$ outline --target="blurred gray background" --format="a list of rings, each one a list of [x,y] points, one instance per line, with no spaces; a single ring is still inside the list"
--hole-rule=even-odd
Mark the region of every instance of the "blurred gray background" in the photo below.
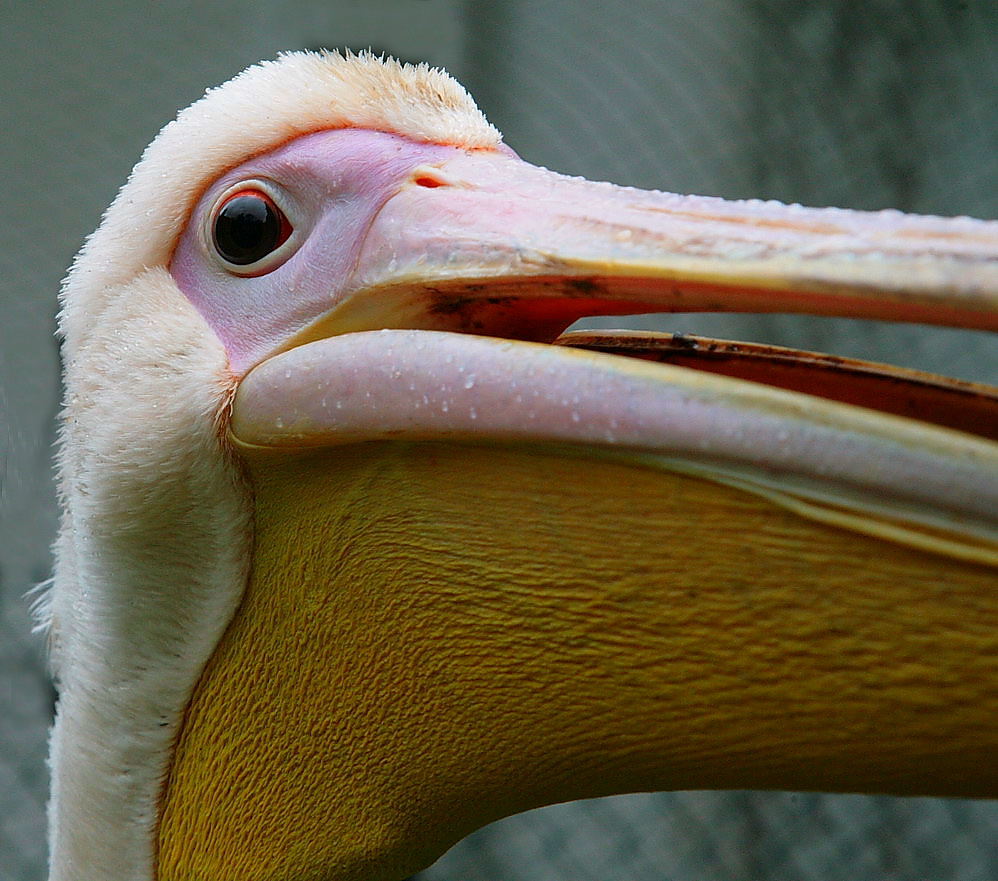
[[[561,0],[342,0],[299,2],[32,3],[13,0],[0,7],[0,156],[4,190],[0,248],[0,881],[44,877],[45,733],[53,704],[39,638],[31,636],[24,591],[47,575],[56,512],[50,460],[59,395],[57,347],[52,337],[58,280],[145,145],[176,110],[255,60],[299,47],[365,47],[446,67],[467,85],[521,156],[557,170],[641,186],[739,197],[758,196],[814,204],[998,217],[998,5],[991,0],[634,0],[617,4]],[[630,796],[545,809],[498,823],[464,841],[421,877],[429,879],[851,879],[998,879],[998,803],[763,793],[679,793]],[[998,383],[998,341],[984,334],[779,316],[670,316],[662,325],[670,329],[756,339],[894,361]]]

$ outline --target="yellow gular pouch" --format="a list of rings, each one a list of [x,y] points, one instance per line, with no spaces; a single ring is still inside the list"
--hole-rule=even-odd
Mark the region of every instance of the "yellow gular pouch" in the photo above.
[[[295,455],[256,451],[247,457],[256,502],[254,570],[240,608],[201,677],[187,711],[163,794],[158,832],[158,881],[263,881],[401,878],[425,866],[471,830],[510,813],[569,799],[638,790],[701,788],[856,789],[905,793],[936,789],[925,766],[936,767],[944,794],[996,794],[998,640],[994,571],[817,522],[730,486],[618,459],[589,457],[561,448],[431,442],[378,442]]]

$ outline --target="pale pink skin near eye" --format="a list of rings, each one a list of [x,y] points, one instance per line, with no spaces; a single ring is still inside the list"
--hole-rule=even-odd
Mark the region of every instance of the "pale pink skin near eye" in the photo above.
[[[436,165],[464,151],[454,147],[419,143],[397,135],[358,129],[342,129],[305,135],[233,169],[212,185],[197,205],[174,253],[169,269],[181,290],[200,312],[227,349],[233,373],[240,376],[331,307],[349,286],[368,228],[379,210],[422,165]],[[250,278],[234,274],[214,252],[209,224],[222,196],[243,182],[261,182],[291,223],[294,232],[286,246],[291,255],[272,270]]]

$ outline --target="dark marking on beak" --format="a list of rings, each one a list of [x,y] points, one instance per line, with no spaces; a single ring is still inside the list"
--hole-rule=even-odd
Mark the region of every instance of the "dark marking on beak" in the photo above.
[[[609,298],[609,292],[606,285],[599,280],[589,277],[579,277],[577,278],[566,278],[563,283],[565,291],[568,296],[581,297],[596,299],[605,298]]]

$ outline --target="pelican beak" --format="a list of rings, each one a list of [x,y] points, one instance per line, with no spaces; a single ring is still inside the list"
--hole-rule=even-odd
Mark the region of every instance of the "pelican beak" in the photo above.
[[[802,312],[915,321],[995,330],[998,325],[998,235],[995,223],[904,215],[895,211],[872,213],[649,192],[560,175],[531,165],[506,152],[482,151],[415,169],[400,190],[383,206],[369,231],[350,287],[337,305],[299,337],[299,342],[354,330],[390,327],[454,330],[547,342],[579,315],[677,311]]]
[[[743,202],[642,191],[558,175],[524,162],[508,151],[470,151],[432,165],[418,166],[378,211],[363,241],[351,279],[331,308],[246,377],[235,400],[231,436],[247,448],[298,449],[385,438],[480,440],[579,444],[672,457],[690,468],[815,503],[829,520],[852,516],[856,525],[970,559],[994,562],[994,513],[998,506],[998,472],[983,463],[998,436],[996,390],[878,365],[824,359],[814,354],[649,335],[558,336],[573,321],[586,315],[680,310],[789,311],[915,321],[998,330],[998,223]],[[985,437],[987,444],[931,430],[940,426]],[[762,382],[765,388],[705,376],[704,371]],[[568,348],[614,354],[615,358],[580,356]],[[701,371],[662,369],[666,361]],[[836,406],[830,400],[861,405],[864,411]],[[806,398],[783,394],[780,388],[806,393]]]
[[[998,329],[998,223],[673,196],[560,177],[501,151],[471,151],[417,170],[376,213],[345,293],[324,316],[244,376],[233,403],[230,438],[246,464],[256,503],[254,572],[240,608],[193,694],[165,792],[160,827],[160,878],[401,877],[429,863],[462,835],[501,816],[555,801],[636,790],[671,788],[786,788],[998,795],[994,758],[998,743],[998,389],[792,351],[657,335],[559,335],[575,318],[595,314],[707,310],[808,312]]]

